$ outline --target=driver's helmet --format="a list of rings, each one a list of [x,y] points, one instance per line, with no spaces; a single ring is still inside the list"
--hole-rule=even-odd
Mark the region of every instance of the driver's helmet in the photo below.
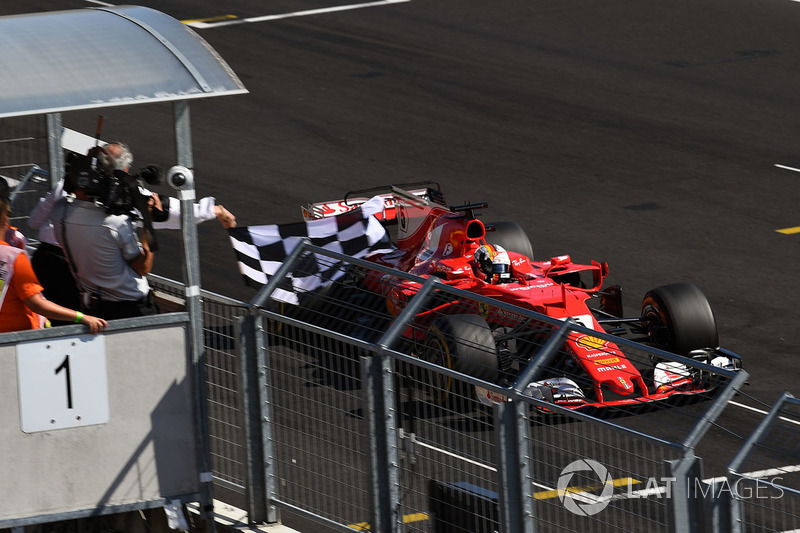
[[[500,283],[504,283],[512,281],[511,275],[510,260],[508,254],[505,249],[498,245],[494,245],[486,244],[477,249],[474,255],[475,262],[479,270],[485,274],[487,282],[494,284]]]

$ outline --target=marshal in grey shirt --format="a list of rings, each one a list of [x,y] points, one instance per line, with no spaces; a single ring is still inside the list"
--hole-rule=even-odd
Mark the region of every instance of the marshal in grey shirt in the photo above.
[[[139,275],[129,266],[128,261],[137,258],[143,251],[132,222],[127,215],[106,215],[105,208],[94,203],[67,197],[59,200],[54,207],[51,217],[58,243],[73,261],[73,268],[81,291],[96,294],[99,288],[99,297],[104,300],[113,301],[137,301],[149,294],[149,286],[145,277]],[[62,229],[62,219],[66,230],[66,243]]]

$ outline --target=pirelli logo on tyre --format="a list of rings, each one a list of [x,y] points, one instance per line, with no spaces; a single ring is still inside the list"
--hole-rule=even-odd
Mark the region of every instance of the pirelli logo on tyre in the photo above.
[[[594,336],[584,335],[576,339],[576,344],[590,351],[599,350],[605,348],[609,343],[603,339]]]

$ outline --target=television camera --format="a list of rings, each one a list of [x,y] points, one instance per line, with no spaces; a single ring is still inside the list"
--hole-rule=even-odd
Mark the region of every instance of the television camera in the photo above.
[[[164,221],[168,216],[168,198],[158,195],[162,202],[162,210],[148,209],[148,203],[150,196],[142,192],[143,184],[154,186],[161,184],[163,177],[163,170],[157,165],[149,165],[132,174],[118,169],[109,174],[98,167],[96,154],[91,151],[88,155],[72,154],[66,161],[66,177],[64,189],[68,194],[80,191],[105,209],[107,214],[126,215],[134,221],[141,220],[148,235],[148,242],[151,250],[156,251],[157,245],[152,225],[153,221]]]

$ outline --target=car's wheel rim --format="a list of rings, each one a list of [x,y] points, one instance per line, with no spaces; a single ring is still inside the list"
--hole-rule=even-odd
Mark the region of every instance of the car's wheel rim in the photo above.
[[[443,338],[436,336],[427,343],[427,360],[429,362],[448,369],[452,369],[452,360],[449,348]],[[432,371],[428,371],[427,374],[431,395],[437,403],[442,403],[447,400],[450,393],[452,381],[451,377],[440,372]]]

